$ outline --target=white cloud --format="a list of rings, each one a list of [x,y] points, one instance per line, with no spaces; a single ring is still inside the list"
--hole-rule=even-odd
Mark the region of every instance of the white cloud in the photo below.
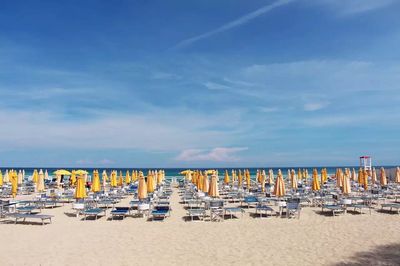
[[[206,87],[210,90],[228,90],[233,89],[229,86],[228,86],[221,84],[213,82],[205,82],[204,85]]]
[[[176,48],[184,47],[200,40],[205,39],[222,32],[229,30],[247,23],[252,20],[266,13],[267,13],[276,8],[288,4],[295,0],[278,0],[270,4],[262,7],[239,18],[223,25],[215,29],[199,35],[194,37],[189,38],[178,43],[175,47]]]
[[[327,102],[310,102],[305,104],[304,105],[304,110],[307,111],[316,111],[324,108],[328,106],[330,104]]]
[[[232,147],[230,148],[218,147],[211,150],[197,149],[187,149],[182,151],[176,158],[176,160],[181,161],[195,162],[198,161],[223,162],[235,162],[240,161],[240,158],[236,156],[236,153],[249,149],[246,147]]]
[[[314,3],[319,4],[327,5],[328,6],[337,12],[341,15],[348,15],[359,14],[380,9],[386,7],[390,6],[396,2],[395,0],[321,0],[312,0]]]

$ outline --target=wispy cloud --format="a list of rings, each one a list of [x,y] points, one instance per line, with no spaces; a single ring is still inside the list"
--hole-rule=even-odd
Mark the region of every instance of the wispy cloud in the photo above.
[[[229,148],[223,147],[218,147],[211,150],[197,149],[187,149],[182,151],[176,158],[176,160],[181,161],[192,162],[192,161],[196,162],[200,161],[221,162],[236,162],[241,160],[235,153],[249,149],[246,147],[233,147]]]
[[[256,18],[278,7],[283,6],[288,4],[295,0],[278,0],[273,3],[262,7],[237,19],[223,25],[213,30],[204,33],[197,36],[186,39],[178,43],[174,48],[179,48],[184,47],[201,40],[234,28],[242,25],[247,23]]]
[[[386,7],[390,6],[396,2],[395,0],[322,0],[318,0],[314,3],[327,5],[341,15],[352,15],[359,14],[376,10]]]
[[[310,102],[305,104],[304,105],[304,110],[307,111],[316,111],[322,109],[326,107],[331,103],[327,102]]]

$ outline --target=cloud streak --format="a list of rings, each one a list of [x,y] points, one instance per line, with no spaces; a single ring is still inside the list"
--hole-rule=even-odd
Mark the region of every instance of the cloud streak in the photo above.
[[[249,149],[246,147],[233,147],[229,148],[223,147],[218,147],[211,150],[197,149],[187,149],[182,151],[175,159],[179,161],[192,162],[204,161],[217,162],[236,162],[240,161],[240,158],[236,156],[236,153]]]
[[[184,40],[178,43],[174,48],[176,49],[184,47],[194,43],[201,40],[208,38],[212,36],[223,32],[237,27],[247,23],[256,18],[264,14],[269,12],[274,9],[288,4],[295,0],[279,0],[271,4],[266,5],[237,19],[227,23],[213,30],[204,33]]]

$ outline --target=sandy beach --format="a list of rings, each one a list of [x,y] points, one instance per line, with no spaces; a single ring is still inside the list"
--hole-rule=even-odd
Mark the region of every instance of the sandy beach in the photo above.
[[[372,215],[347,213],[336,217],[328,216],[319,213],[320,208],[308,207],[303,208],[300,219],[289,219],[272,217],[260,219],[252,217],[253,209],[248,209],[242,218],[219,222],[185,221],[186,212],[179,200],[177,189],[175,189],[171,201],[172,215],[163,222],[148,222],[144,219],[128,217],[123,220],[110,221],[103,217],[95,221],[84,221],[73,216],[70,204],[52,209],[43,210],[43,213],[55,215],[52,224],[42,226],[37,224],[14,224],[3,221],[0,227],[2,253],[0,260],[0,265],[75,265],[79,264],[92,265],[335,265],[339,264],[380,265],[397,265],[400,254],[400,233],[398,229],[400,225],[399,215],[372,211]],[[130,197],[120,202],[119,206],[128,206]]]

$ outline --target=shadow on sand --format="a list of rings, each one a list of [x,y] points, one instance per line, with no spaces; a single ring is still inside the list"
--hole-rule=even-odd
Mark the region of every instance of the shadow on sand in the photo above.
[[[335,266],[356,265],[373,265],[377,266],[400,265],[400,243],[395,244],[385,245],[378,246],[371,250],[367,251],[358,252],[351,257],[348,262],[341,262],[333,265]]]

